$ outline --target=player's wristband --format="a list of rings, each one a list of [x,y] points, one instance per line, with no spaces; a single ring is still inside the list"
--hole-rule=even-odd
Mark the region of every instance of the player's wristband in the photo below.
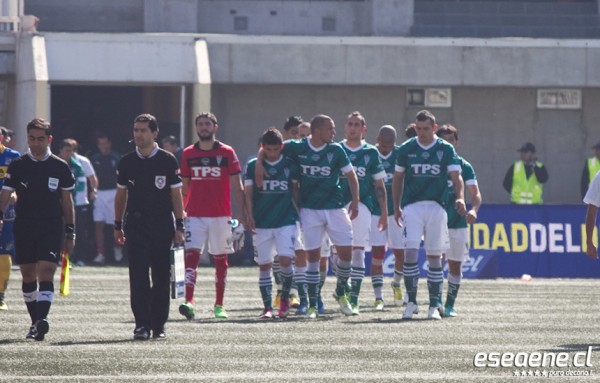
[[[73,224],[65,224],[64,229],[65,234],[74,234],[75,230],[75,225]]]
[[[185,231],[184,220],[181,218],[179,218],[175,220],[175,222],[176,230],[184,232]]]
[[[120,231],[123,230],[123,221],[114,221],[114,230]]]

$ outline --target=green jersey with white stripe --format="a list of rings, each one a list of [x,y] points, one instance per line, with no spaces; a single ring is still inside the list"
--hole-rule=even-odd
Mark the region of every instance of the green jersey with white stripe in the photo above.
[[[357,175],[359,186],[359,199],[369,210],[373,214],[381,215],[380,207],[375,194],[374,181],[380,179],[385,179],[385,172],[379,158],[379,153],[375,147],[363,141],[360,146],[356,148],[349,148],[344,140],[340,144],[348,156]],[[340,181],[344,195],[344,201],[347,205],[352,199],[351,192],[346,177],[342,176]]]
[[[384,156],[380,153],[379,156],[384,170],[386,174],[385,184],[387,196],[387,200],[388,214],[393,216],[393,202],[392,186],[395,169],[396,160],[399,152],[399,146],[395,145],[391,151],[388,154]],[[380,210],[378,206],[377,210]],[[372,213],[378,215],[380,214]]]
[[[448,176],[448,185],[446,210],[448,218],[448,228],[452,229],[463,228],[467,228],[466,216],[462,216],[458,214],[454,206],[456,196],[452,181]],[[466,187],[468,185],[477,185],[477,179],[472,165],[461,157],[459,157],[461,164],[462,176]]]
[[[418,141],[417,137],[411,138],[400,146],[396,164],[396,171],[404,172],[404,188],[402,196],[401,207],[420,201],[435,201],[445,208],[447,189],[447,179],[450,171],[460,171],[460,160],[451,144],[435,135],[434,141],[427,147],[423,147]]]
[[[263,187],[259,189],[254,183],[255,175],[256,158],[249,161],[247,165],[245,184],[246,187],[253,187],[253,216],[257,228],[277,228],[290,225],[294,225],[298,219],[298,215],[292,199],[292,183],[297,181],[299,174],[298,166],[294,161],[287,157],[281,156],[279,160],[273,163],[265,160],[263,163],[266,175],[263,181]]]
[[[300,207],[321,210],[342,208],[344,204],[343,194],[340,186],[339,175],[351,171],[352,167],[346,153],[338,143],[328,143],[319,148],[312,147],[308,137],[300,140],[286,140],[282,153],[297,162],[300,169]]]

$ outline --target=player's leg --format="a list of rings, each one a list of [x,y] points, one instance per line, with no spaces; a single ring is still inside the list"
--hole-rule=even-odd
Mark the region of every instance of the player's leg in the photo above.
[[[273,319],[272,293],[273,285],[271,274],[272,273],[273,255],[275,250],[274,245],[273,229],[262,229],[256,228],[256,233],[253,237],[253,242],[256,253],[256,261],[259,266],[259,276],[258,283],[262,301],[263,303],[263,309],[260,315],[261,319]]]
[[[114,209],[114,205],[116,190],[106,191],[107,194],[106,199],[106,204],[110,207],[105,213],[105,225],[110,226],[112,231],[112,227],[115,220]],[[113,240],[113,256],[114,260],[118,263],[122,261],[124,257],[122,247]]]
[[[324,314],[325,310],[323,299],[323,288],[325,284],[329,267],[331,254],[332,254],[331,248],[332,248],[329,236],[325,233],[323,237],[321,248],[320,260],[319,265],[319,282],[318,305],[318,314]]]
[[[339,297],[338,301],[341,311],[344,315],[352,315],[352,309],[349,298],[346,295],[346,286],[350,278],[352,267],[353,253],[352,249],[353,237],[352,224],[347,213],[347,209],[326,210],[327,222],[327,232],[333,244],[336,248],[338,258],[337,267],[337,274],[336,293]]]
[[[228,253],[232,250],[227,241],[231,236],[231,226],[229,217],[217,217],[215,218],[206,218],[210,223],[208,229],[208,247],[209,253],[213,255],[213,259],[215,268],[215,295],[214,314],[217,319],[227,319],[228,315],[224,308],[224,296],[226,285],[228,266]]]
[[[152,314],[151,309],[153,301],[153,293],[150,280],[149,271],[152,265],[151,260],[154,256],[154,246],[147,244],[148,239],[140,236],[138,232],[139,228],[134,228],[134,226],[139,226],[139,220],[134,221],[128,220],[125,229],[125,234],[127,239],[126,244],[129,256],[128,269],[129,273],[130,295],[130,304],[135,321],[135,325],[133,338],[136,340],[148,340],[152,326]],[[160,282],[154,277],[154,267],[152,280],[155,284]]]
[[[385,256],[388,233],[387,229],[379,232],[378,227],[380,216],[373,215],[371,219],[371,230],[370,234],[371,254],[371,281],[375,297],[375,302],[374,304],[375,310],[380,311],[384,309],[383,288],[384,281],[383,268],[383,263]]]
[[[369,210],[363,203],[359,203],[359,213],[357,217],[351,221],[352,225],[353,240],[351,272],[351,284],[350,303],[352,307],[352,315],[359,315],[359,297],[362,284],[365,274],[365,248],[369,245],[369,241],[371,222],[371,214]]]
[[[106,199],[107,195],[106,191],[102,190],[97,193],[96,199],[94,202],[93,218],[94,222],[94,228],[96,248],[96,256],[93,260],[93,263],[99,265],[103,265],[106,261],[104,245],[104,236],[105,224],[107,217],[106,215],[109,209],[114,210],[114,206],[108,206]]]
[[[290,225],[275,229],[276,254],[279,254],[280,264],[280,271],[282,283],[282,295],[278,315],[281,319],[287,317],[289,313],[290,303],[290,292],[293,280],[294,271],[293,266],[293,260],[295,253],[296,238],[298,235],[296,225]]]
[[[454,309],[455,299],[456,301],[462,278],[462,262],[468,258],[468,232],[466,228],[462,228],[460,229],[449,229],[449,235],[450,247],[447,253],[447,257],[449,266],[448,281],[448,290],[443,314],[446,316],[453,317],[457,315]]]
[[[404,319],[411,319],[414,314],[418,314],[417,295],[419,278],[418,251],[424,231],[423,207],[418,202],[405,207],[404,212],[405,253],[404,260],[404,267],[403,267],[405,287],[408,295],[408,302],[402,317]]]
[[[307,261],[307,255],[303,248],[296,247],[295,256],[295,261],[294,278],[297,288],[299,299],[299,305],[296,309],[296,315],[305,315],[308,308],[308,294],[306,281]],[[303,243],[301,246],[303,247]]]
[[[408,304],[408,296],[402,292],[402,287],[404,272],[404,249],[405,245],[404,228],[399,226],[395,221],[394,215],[388,218],[388,244],[390,249],[392,249],[395,258],[394,273],[393,279],[391,284],[394,297],[394,302],[397,306]]]
[[[438,308],[441,304],[440,299],[443,280],[442,253],[448,249],[448,239],[447,216],[445,211],[441,206],[436,203],[431,203],[424,207],[427,210],[425,214],[426,222],[424,245],[428,259],[429,265],[427,278],[428,282],[429,298],[429,313],[428,317],[431,319],[441,319]]]
[[[5,254],[3,250],[0,256],[0,310],[8,310],[8,307],[5,301],[5,295],[9,280],[10,276],[10,271],[12,266],[12,262],[10,254]]]
[[[309,307],[307,311],[307,317],[313,319],[318,316],[319,277],[319,267],[321,256],[321,246],[322,240],[325,230],[325,225],[326,221],[323,210],[302,209],[300,215],[302,226],[302,234],[307,255],[307,265],[306,278],[308,294]]]
[[[273,256],[272,271],[273,277],[275,281],[275,284],[277,288],[277,293],[273,302],[273,307],[278,308],[280,304],[281,298],[282,283],[280,274],[280,270],[279,255],[275,254],[274,258]]]
[[[151,318],[152,337],[156,339],[162,339],[166,337],[165,329],[165,325],[168,319],[170,302],[170,267],[171,269],[170,254],[171,242],[174,236],[175,232],[170,230],[164,231],[159,229],[160,233],[156,238],[155,244],[149,252],[151,256],[151,269],[152,283]]]
[[[208,237],[208,223],[205,219],[197,217],[187,217],[185,224],[186,229],[185,238],[185,258],[184,262],[185,266],[185,302],[179,306],[179,312],[189,320],[193,319],[195,315],[194,304],[194,294],[197,277],[197,269],[202,250]]]

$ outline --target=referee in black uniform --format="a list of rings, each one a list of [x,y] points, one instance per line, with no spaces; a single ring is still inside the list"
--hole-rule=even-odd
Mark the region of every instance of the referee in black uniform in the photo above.
[[[165,338],[164,327],[168,317],[170,296],[170,250],[172,243],[182,244],[184,239],[183,209],[181,189],[182,186],[177,161],[171,153],[159,148],[155,141],[158,134],[158,124],[156,118],[149,114],[143,114],[135,118],[133,132],[136,150],[122,157],[118,165],[117,193],[115,199],[115,239],[117,243],[126,245],[129,256],[129,265],[131,304],[136,324],[133,337],[137,340],[145,340],[149,338],[151,330],[154,338]],[[151,270],[152,287],[151,285],[148,270]]]
[[[16,218],[14,222],[16,261],[21,271],[23,296],[32,324],[26,338],[42,341],[49,329],[47,318],[54,295],[53,280],[60,254],[61,244],[63,251],[71,252],[74,246],[75,237],[74,230],[74,211],[72,193],[75,183],[74,178],[66,162],[51,153],[49,147],[52,140],[51,127],[46,120],[35,118],[27,126],[28,153],[10,162],[0,196],[0,220],[8,204],[11,194],[14,190],[17,196],[16,209]]]

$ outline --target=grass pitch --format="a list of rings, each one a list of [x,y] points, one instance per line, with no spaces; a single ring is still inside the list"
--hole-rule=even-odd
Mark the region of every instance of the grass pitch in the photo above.
[[[418,382],[429,381],[452,382],[497,382],[549,379],[541,377],[515,377],[515,373],[572,372],[592,374],[586,377],[557,377],[553,381],[593,381],[600,372],[600,353],[597,280],[535,280],[525,283],[515,280],[464,280],[456,306],[459,317],[435,321],[427,320],[427,288],[423,278],[419,290],[420,314],[413,321],[400,321],[403,308],[391,306],[391,290],[386,279],[385,297],[388,305],[382,313],[373,311],[373,293],[369,278],[365,279],[361,296],[361,316],[343,317],[331,295],[335,280],[329,277],[325,289],[326,314],[313,322],[293,316],[285,320],[260,321],[261,302],[257,284],[257,268],[230,268],[225,303],[230,320],[215,320],[212,313],[214,297],[213,268],[200,268],[196,295],[196,320],[189,322],[178,313],[178,302],[172,301],[166,340],[132,341],[133,317],[130,311],[127,268],[113,267],[85,267],[72,269],[71,297],[56,296],[49,319],[51,328],[44,342],[25,341],[29,320],[21,296],[19,271],[13,271],[7,297],[10,311],[0,313],[0,382],[300,382],[317,381],[346,382]],[[576,352],[586,352],[592,346],[591,367],[474,368],[474,357],[478,352],[549,353],[568,352],[570,361]]]

